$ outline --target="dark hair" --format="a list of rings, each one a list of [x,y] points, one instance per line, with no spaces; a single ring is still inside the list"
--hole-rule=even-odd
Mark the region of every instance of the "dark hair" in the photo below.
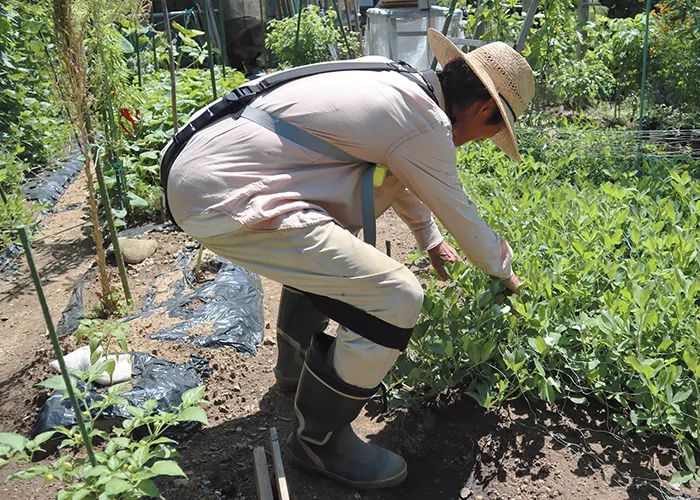
[[[438,75],[445,100],[448,116],[454,125],[457,121],[454,111],[465,109],[477,102],[488,101],[492,96],[468,64],[462,57],[447,63]],[[503,122],[503,118],[498,108],[495,108],[494,113],[486,120],[486,125],[497,125]]]

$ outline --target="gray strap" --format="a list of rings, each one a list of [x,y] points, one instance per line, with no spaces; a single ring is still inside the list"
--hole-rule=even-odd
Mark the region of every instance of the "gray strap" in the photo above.
[[[333,145],[307,132],[284,120],[263,111],[247,105],[240,116],[256,123],[276,134],[319,154],[342,161],[361,163],[368,163],[345,152]],[[376,223],[374,199],[374,177],[375,165],[370,165],[363,174],[361,182],[361,208],[364,237],[365,242],[374,246],[376,242]]]
[[[377,165],[370,165],[363,174],[361,182],[361,207],[363,227],[363,234],[365,243],[376,246],[376,220],[374,198],[374,173]]]
[[[319,154],[342,161],[361,163],[365,163],[364,161],[352,156],[331,144],[303,130],[288,122],[266,112],[247,105],[241,116],[260,125],[274,133]]]

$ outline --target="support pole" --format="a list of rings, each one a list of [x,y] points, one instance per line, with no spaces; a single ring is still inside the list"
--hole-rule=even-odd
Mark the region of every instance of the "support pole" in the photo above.
[[[649,53],[648,44],[649,27],[651,4],[651,0],[646,0],[646,17],[643,52],[643,62],[641,84],[641,88],[639,108],[638,131],[637,144],[636,167],[638,170],[641,165],[641,155],[642,139],[643,121],[645,100],[648,57]]]
[[[59,339],[54,327],[38,273],[36,267],[29,240],[29,235],[26,226],[20,224],[17,229],[24,248],[31,274],[37,293],[45,320],[66,388],[75,416],[84,443],[91,463],[93,467],[97,466],[97,463],[91,441],[82,416],[82,411],[77,400],[66,364],[61,349]]]
[[[352,31],[352,25],[350,16],[350,12],[348,0],[344,0],[344,4],[347,23],[348,29],[348,31]]]
[[[135,39],[135,47],[137,63],[137,70],[138,84],[139,88],[142,88],[142,77],[141,58],[140,41],[139,24],[138,19],[134,21]]]
[[[263,44],[263,63],[266,67],[268,63],[267,51],[267,47],[265,45],[266,33],[266,29],[265,12],[263,4],[263,0],[259,0],[260,15],[261,21],[261,37]],[[278,5],[278,3],[275,4]]]
[[[166,0],[161,0],[161,4],[163,9],[164,20],[166,35],[168,46],[171,89],[171,101],[173,121],[173,128],[175,135],[178,131],[177,101],[176,96],[176,85],[175,76],[174,59],[172,47],[172,38]]]
[[[203,13],[207,38],[208,60],[209,62],[212,92],[214,101],[217,99],[217,94],[215,74],[213,54],[212,51],[212,45],[211,26],[209,14],[209,4],[208,0],[202,0],[204,7],[204,15]],[[201,8],[197,4],[198,9]],[[200,16],[202,14],[200,10]]]
[[[298,4],[298,10],[299,10],[298,14],[297,27],[295,36],[294,53],[295,59],[298,55],[298,47],[300,32],[301,23],[302,21],[303,9],[301,6],[301,0],[297,0]]]
[[[337,17],[342,37],[346,46],[347,51],[350,58],[355,58],[354,53],[351,49],[347,38],[342,19],[342,16],[339,9],[337,0],[332,0],[334,8],[337,14]],[[452,0],[455,1],[457,0]]]
[[[226,34],[225,16],[224,15],[223,0],[218,0],[218,5],[220,33],[221,45],[221,58],[222,70],[223,78],[226,78],[226,67],[228,63],[227,55]]]
[[[525,43],[533,24],[536,13],[538,8],[539,0],[531,0],[520,34],[516,43],[515,50],[521,54],[524,49]]]
[[[454,11],[456,6],[457,0],[452,0],[446,16],[444,25],[442,31],[443,35],[447,36],[448,31],[451,24]],[[434,56],[431,65],[431,70],[435,70],[437,64],[437,60]]]

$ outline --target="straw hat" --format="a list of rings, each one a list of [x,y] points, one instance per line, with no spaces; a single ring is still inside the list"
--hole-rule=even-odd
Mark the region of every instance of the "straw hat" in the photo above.
[[[502,42],[489,43],[465,54],[446,37],[431,27],[428,31],[428,41],[437,60],[442,67],[455,59],[463,58],[482,82],[494,99],[506,123],[506,128],[490,139],[515,162],[521,162],[513,127],[516,118],[524,112],[535,93],[534,75],[531,68],[524,58],[510,46]]]

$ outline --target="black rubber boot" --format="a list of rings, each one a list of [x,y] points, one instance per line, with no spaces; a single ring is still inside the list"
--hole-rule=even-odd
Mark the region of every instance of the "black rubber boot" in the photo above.
[[[392,452],[375,445],[366,443],[355,434],[350,424],[356,418],[367,401],[377,390],[354,387],[341,380],[327,361],[327,353],[334,339],[324,334],[318,334],[313,338],[300,379],[295,401],[294,433],[290,437],[291,454],[295,464],[305,469],[323,474],[353,488],[362,489],[386,488],[400,484],[407,477],[407,466],[403,458]]]
[[[309,299],[302,293],[283,286],[280,300],[277,324],[277,338],[278,354],[277,363],[273,369],[279,389],[286,392],[292,392],[296,389],[304,361],[304,357],[312,336],[325,331],[329,321],[328,317],[318,312]]]

